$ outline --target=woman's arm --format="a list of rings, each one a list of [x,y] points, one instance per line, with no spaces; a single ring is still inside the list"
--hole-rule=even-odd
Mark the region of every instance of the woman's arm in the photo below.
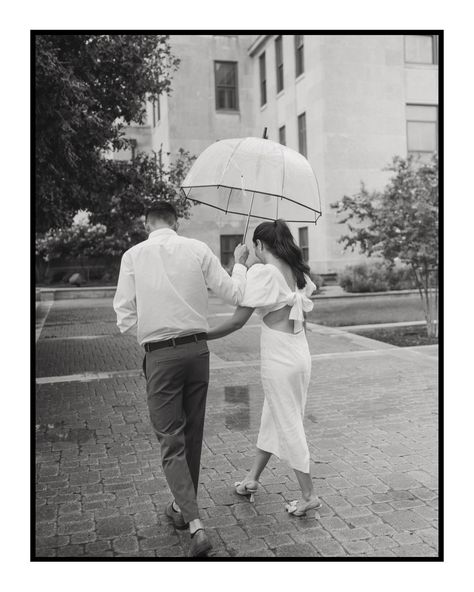
[[[227,335],[241,328],[248,320],[254,311],[254,308],[244,307],[237,306],[233,316],[228,320],[216,327],[210,329],[207,334],[207,339],[210,340],[216,339]]]

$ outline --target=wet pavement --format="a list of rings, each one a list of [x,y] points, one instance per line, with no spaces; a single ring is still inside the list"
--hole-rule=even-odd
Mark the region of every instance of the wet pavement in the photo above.
[[[315,487],[324,504],[316,517],[293,518],[284,511],[285,502],[298,498],[298,486],[292,471],[277,459],[272,459],[263,475],[254,505],[234,494],[232,486],[251,465],[263,401],[259,375],[259,321],[253,316],[241,331],[211,343],[211,380],[209,389],[199,499],[202,515],[214,546],[212,557],[436,557],[438,552],[437,413],[437,361],[435,348],[401,349],[329,327],[310,325],[308,335],[313,365],[305,422]],[[38,310],[36,429],[37,449],[37,557],[186,557],[190,535],[175,530],[162,513],[170,497],[161,469],[159,447],[149,423],[141,365],[143,355],[134,338],[119,335],[110,299],[40,302]],[[210,307],[210,324],[218,324],[233,310],[212,297]]]

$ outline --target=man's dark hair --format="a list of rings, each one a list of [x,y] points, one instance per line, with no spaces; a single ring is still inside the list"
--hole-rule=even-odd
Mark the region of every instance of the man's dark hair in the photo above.
[[[155,221],[160,220],[165,222],[170,225],[174,224],[177,220],[178,216],[177,212],[175,208],[171,203],[164,201],[157,201],[152,204],[146,211],[146,221]]]

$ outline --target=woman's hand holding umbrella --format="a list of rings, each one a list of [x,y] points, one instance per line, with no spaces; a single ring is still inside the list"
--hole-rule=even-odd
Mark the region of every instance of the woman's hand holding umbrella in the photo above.
[[[246,244],[242,243],[238,244],[234,251],[234,259],[236,263],[241,263],[239,264],[245,265],[249,255],[249,250]]]

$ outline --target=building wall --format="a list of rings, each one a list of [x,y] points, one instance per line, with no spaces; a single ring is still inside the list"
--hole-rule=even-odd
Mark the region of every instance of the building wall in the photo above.
[[[404,84],[403,36],[327,36],[323,40],[321,60],[323,65],[324,107],[324,169],[326,174],[324,183],[326,232],[326,264],[329,271],[337,271],[349,263],[360,261],[361,257],[356,253],[344,252],[338,240],[344,230],[330,205],[345,196],[359,192],[361,181],[371,190],[383,189],[390,175],[385,169],[394,155],[406,156],[405,90]]]
[[[310,264],[313,270],[320,273],[337,272],[347,265],[364,260],[358,253],[344,252],[338,241],[344,230],[331,206],[345,195],[351,195],[358,192],[362,180],[370,190],[383,189],[390,175],[385,169],[394,155],[407,156],[405,103],[437,104],[437,66],[409,65],[404,62],[404,37],[399,35],[306,35],[304,45],[305,72],[296,79],[293,36],[283,35],[284,90],[276,93],[276,80],[275,37],[270,35],[254,54],[254,86],[259,89],[258,57],[265,51],[267,78],[267,104],[257,108],[257,130],[268,125],[270,138],[278,140],[278,129],[284,124],[286,128],[286,145],[298,151],[297,116],[306,112],[307,136],[307,156],[319,181],[323,215],[316,226],[309,226]]]
[[[310,265],[315,272],[325,272],[326,252],[326,205],[324,199],[324,186],[325,176],[323,120],[324,96],[321,81],[323,71],[320,58],[322,41],[321,36],[305,36],[304,55],[304,73],[296,78],[294,35],[282,35],[282,44],[284,71],[284,88],[278,94],[276,83],[276,63],[275,36],[269,34],[263,43],[251,54],[254,64],[254,86],[256,90],[257,112],[256,130],[268,128],[268,138],[279,142],[279,128],[285,125],[287,146],[298,151],[298,135],[297,118],[302,112],[306,113],[308,159],[317,177],[321,193],[320,197],[323,214],[316,225],[307,224],[310,248]],[[267,88],[267,101],[265,105],[260,105],[260,81],[259,58],[265,51]],[[306,225],[292,223],[291,228],[296,239],[298,235],[298,228]]]
[[[255,121],[252,64],[248,57],[247,51],[252,39],[252,35],[175,35],[171,35],[170,41],[173,51],[181,60],[180,67],[173,80],[173,91],[168,100],[169,108],[167,118],[169,128],[170,150],[173,155],[182,147],[197,156],[211,144],[221,139],[254,135]],[[184,236],[191,236],[207,243],[216,254],[220,256],[220,236],[224,234],[234,235],[243,233],[245,221],[241,217],[223,213],[204,205],[193,207],[191,220],[181,220],[180,231]],[[238,111],[216,111],[214,65],[216,61],[238,61]]]
[[[268,138],[279,141],[278,129],[285,124],[287,146],[298,151],[297,116],[305,111],[307,132],[307,157],[318,179],[323,214],[317,225],[309,224],[309,260],[312,270],[317,273],[337,272],[346,266],[366,259],[357,253],[345,252],[338,241],[344,230],[331,206],[345,195],[353,195],[359,191],[361,181],[371,190],[382,190],[391,174],[384,170],[394,155],[407,156],[406,103],[438,105],[437,65],[405,63],[404,35],[304,35],[304,73],[296,78],[294,35],[283,35],[284,90],[276,92],[275,35],[171,35],[170,43],[181,64],[173,79],[171,96],[160,96],[161,119],[153,128],[150,108],[147,125],[130,129],[130,136],[136,138],[138,150],[158,150],[161,144],[165,152],[175,153],[182,147],[197,156],[212,143],[223,138],[254,136],[261,137],[264,128],[268,127]],[[202,205],[193,207],[191,219],[181,223],[181,233],[206,241],[219,256],[221,234],[242,234],[245,221],[239,217],[225,214]],[[239,109],[235,112],[216,111],[214,69],[214,60],[238,61],[238,83]],[[267,103],[260,106],[259,57],[265,51],[266,59]],[[296,239],[300,225],[291,225]],[[251,229],[259,222],[252,220]]]

